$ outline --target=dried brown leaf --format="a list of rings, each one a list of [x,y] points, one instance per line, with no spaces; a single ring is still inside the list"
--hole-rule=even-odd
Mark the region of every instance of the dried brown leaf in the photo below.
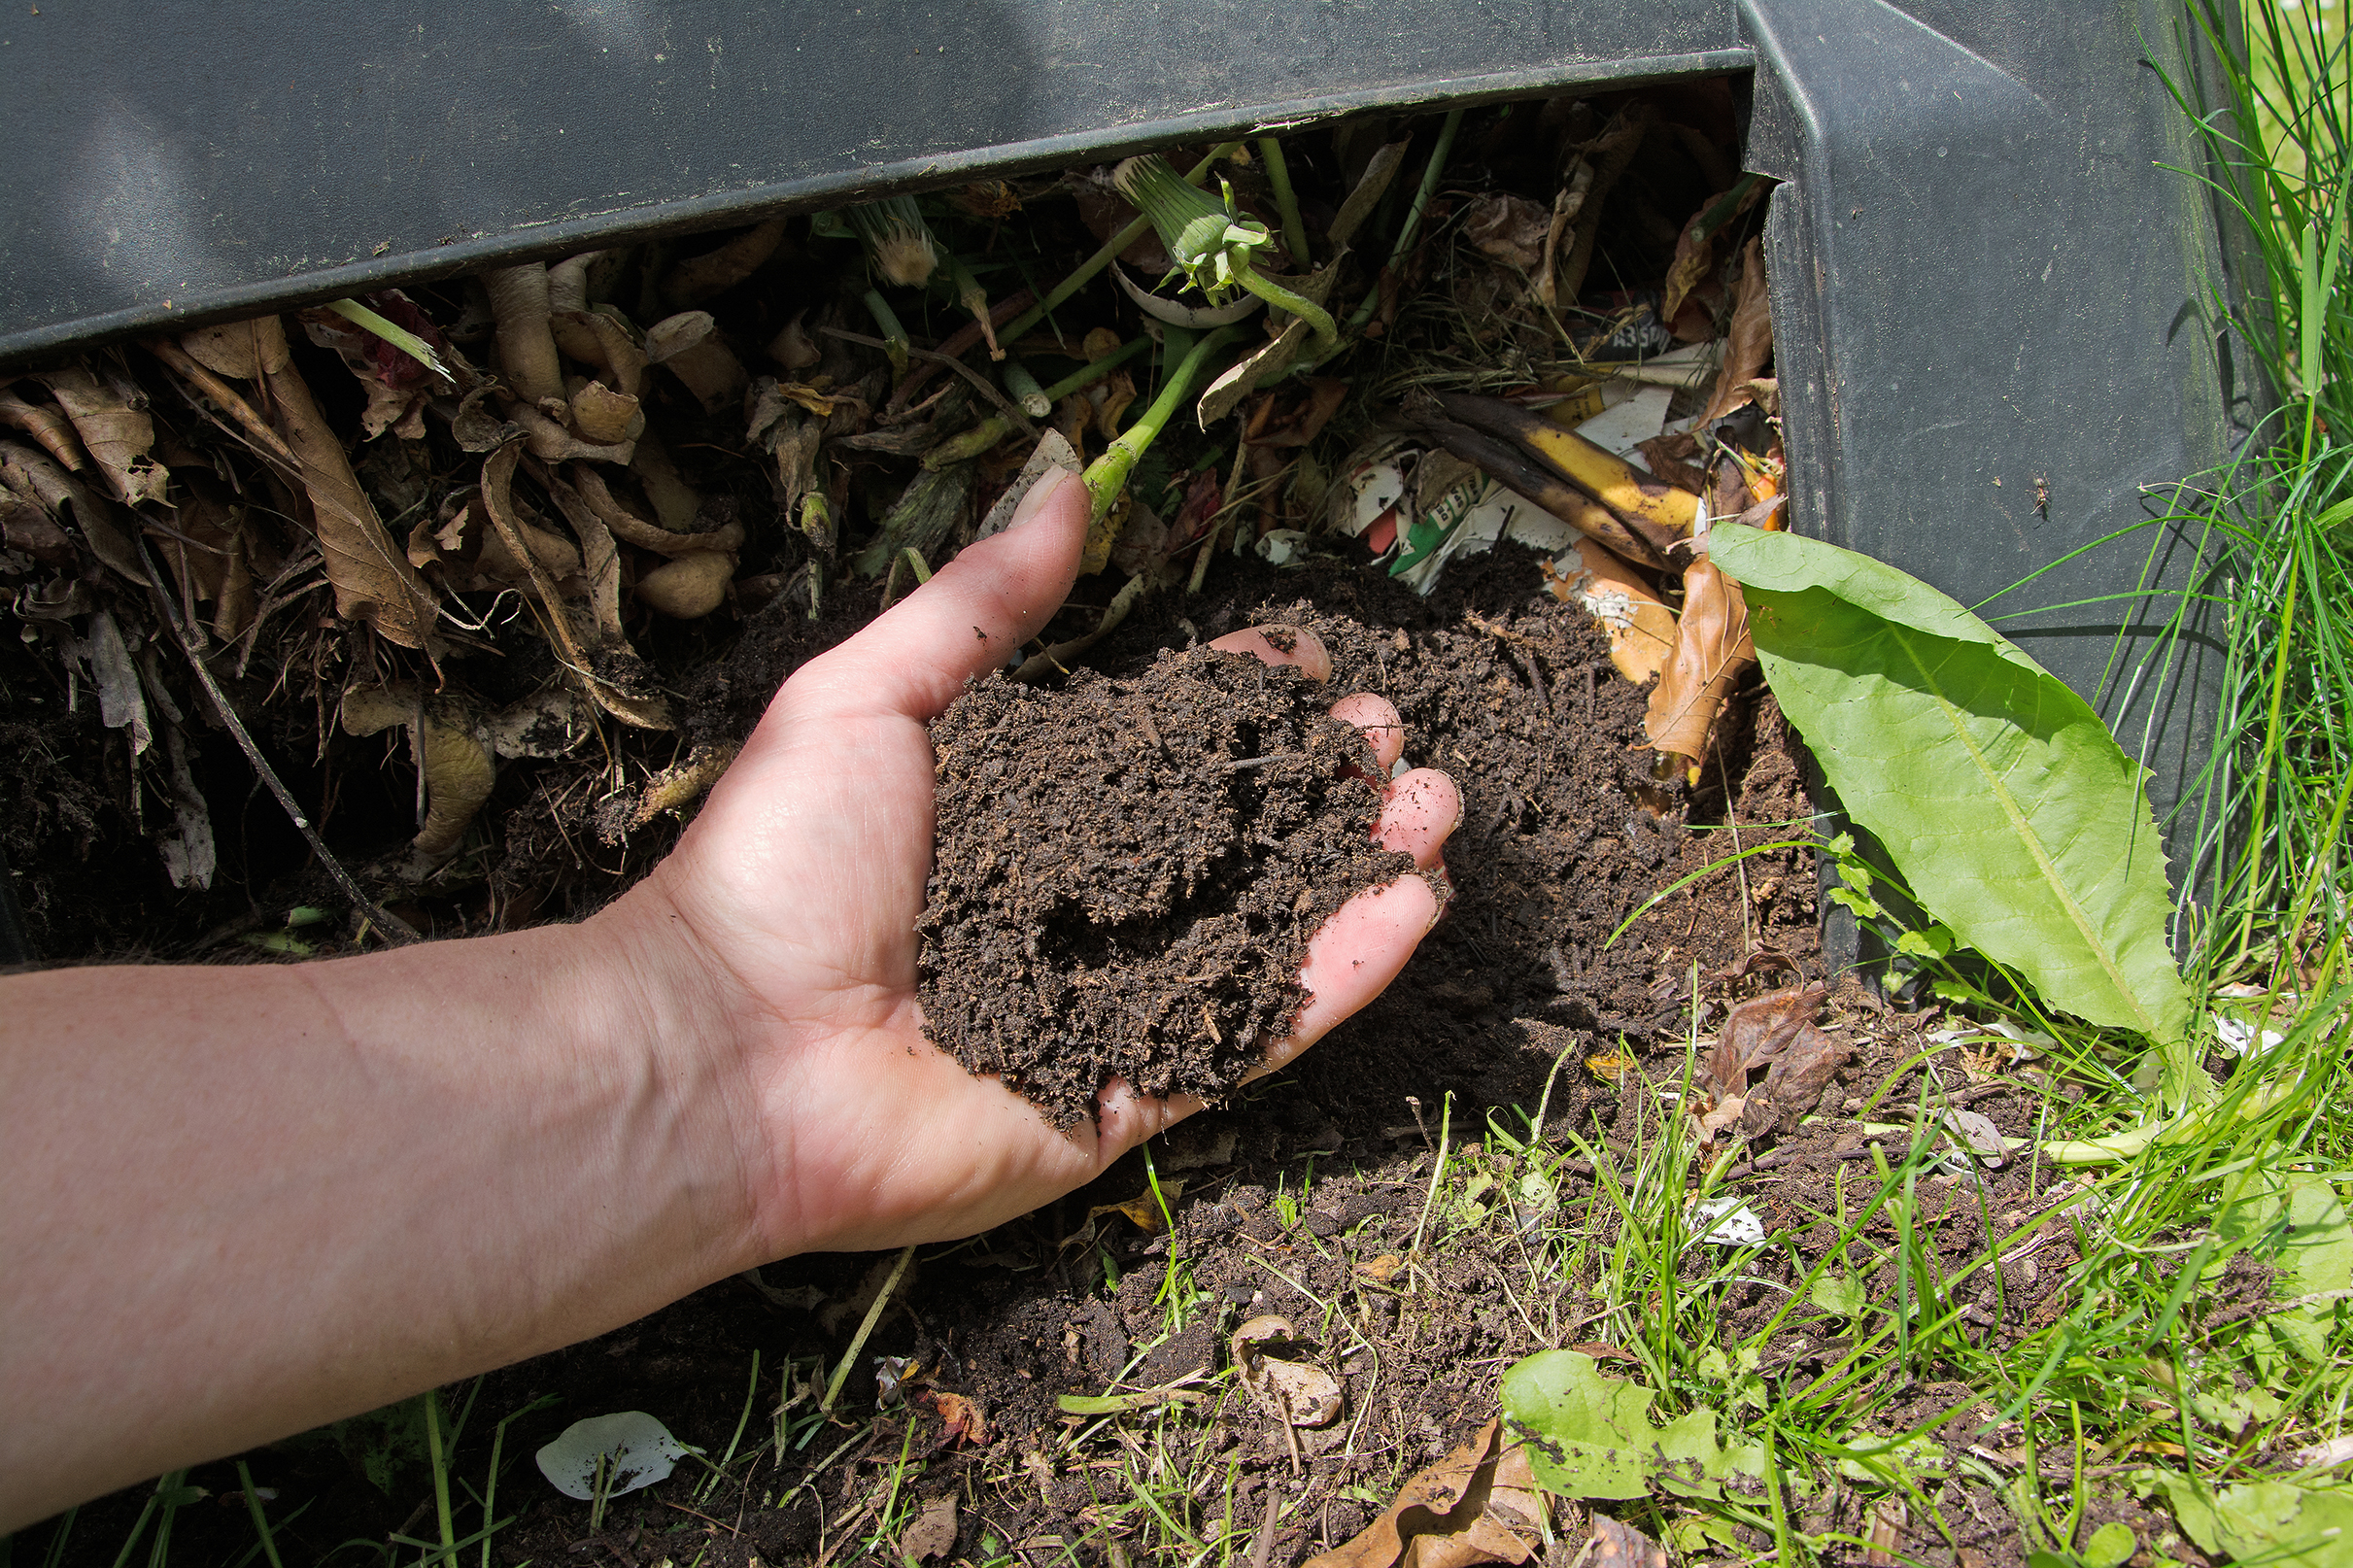
[[[461,845],[466,829],[494,785],[496,772],[488,748],[475,733],[481,717],[473,705],[452,695],[422,696],[414,686],[402,684],[353,689],[344,695],[340,722],[347,734],[369,735],[396,724],[405,726],[423,772],[427,805],[426,821],[412,844],[411,874],[422,874],[449,859]]]
[[[1741,269],[1734,292],[1734,305],[1716,388],[1701,422],[1710,423],[1754,397],[1747,384],[1762,376],[1771,358],[1773,343],[1769,294],[1760,239],[1751,239],[1742,254]]]
[[[279,318],[269,316],[194,329],[180,336],[179,346],[193,361],[218,375],[240,380],[254,380],[285,369],[291,354]]]
[[[46,373],[37,378],[49,387],[106,483],[114,498],[125,504],[164,500],[168,483],[168,469],[146,457],[154,439],[153,423],[148,414],[87,368],[77,366]]]
[[[1554,597],[1577,599],[1603,629],[1609,640],[1612,664],[1623,678],[1638,685],[1656,677],[1677,644],[1677,619],[1641,577],[1619,557],[1590,538],[1584,538],[1568,553],[1546,564],[1546,575]]]
[[[1688,429],[1672,434],[1657,436],[1637,444],[1636,450],[1640,452],[1653,474],[1670,484],[1696,494],[1706,494],[1709,483],[1702,469],[1690,460],[1698,452],[1696,434]]]
[[[771,218],[738,234],[715,250],[689,258],[672,267],[662,283],[665,300],[679,310],[697,306],[744,282],[773,256],[785,234],[786,219]]]
[[[277,410],[279,433],[295,459],[339,615],[370,624],[391,642],[414,649],[427,648],[434,613],[429,590],[385,528],[353,470],[342,446],[319,409],[302,375],[290,362],[265,378]]]
[[[1639,1530],[1607,1515],[1596,1512],[1592,1517],[1592,1532],[1589,1551],[1584,1555],[1587,1568],[1670,1568],[1671,1559],[1665,1548]]]
[[[1525,198],[1506,193],[1482,195],[1471,202],[1464,219],[1463,233],[1482,254],[1532,273],[1542,262],[1552,222],[1551,211]]]
[[[1678,627],[1673,655],[1652,694],[1645,718],[1646,735],[1659,753],[1696,760],[1704,756],[1717,712],[1743,671],[1756,661],[1748,627],[1747,609],[1738,585],[1702,558],[1685,572],[1686,602]]]
[[[991,1439],[991,1429],[979,1404],[959,1395],[938,1389],[926,1389],[918,1397],[930,1404],[940,1418],[948,1441],[977,1447],[985,1447]]]
[[[69,420],[58,409],[29,404],[11,393],[0,392],[0,424],[11,426],[28,434],[69,472],[81,472],[88,463]]]
[[[144,587],[148,581],[128,535],[122,528],[111,502],[98,495],[41,452],[18,443],[0,441],[0,484],[19,497],[36,499],[54,522],[79,532],[93,556],[127,581]]]
[[[1197,418],[1205,430],[1233,410],[1250,392],[1286,374],[1308,346],[1313,330],[1304,318],[1293,317],[1279,335],[1221,373],[1197,401]],[[1329,264],[1304,280],[1294,280],[1288,287],[1304,297],[1321,305],[1334,287],[1343,256],[1336,256]]]
[[[903,1560],[926,1561],[947,1556],[954,1550],[957,1537],[957,1500],[954,1492],[945,1492],[925,1503],[915,1521],[902,1534],[899,1545]]]
[[[1719,1095],[1745,1095],[1752,1072],[1779,1061],[1805,1034],[1816,1033],[1811,1022],[1827,992],[1824,986],[1815,983],[1783,989],[1752,999],[1730,1009],[1707,1064],[1710,1086]]]
[[[1486,1562],[1524,1563],[1542,1545],[1547,1503],[1536,1486],[1523,1446],[1503,1440],[1500,1420],[1490,1420],[1474,1438],[1407,1482],[1386,1511],[1350,1541],[1309,1559],[1303,1568],[1461,1568]]]

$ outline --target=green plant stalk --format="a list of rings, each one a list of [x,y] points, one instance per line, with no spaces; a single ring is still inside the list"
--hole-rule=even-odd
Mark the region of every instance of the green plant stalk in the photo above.
[[[250,1516],[256,1531],[262,1551],[271,1568],[284,1568],[246,1461],[240,1459],[234,1464]]]
[[[1043,419],[1050,415],[1052,405],[1042,386],[1020,359],[1006,358],[1000,367],[1000,374],[1007,392],[1031,419]]]
[[[445,1556],[452,1551],[455,1539],[449,1492],[447,1456],[444,1451],[437,1389],[429,1389],[422,1396],[427,1440],[428,1459],[432,1474],[436,1517],[440,1546]]]
[[[2249,848],[2249,866],[2239,942],[2239,957],[2242,962],[2249,951],[2256,904],[2260,902],[2265,836],[2263,828],[2273,762],[2282,746],[2281,716],[2291,640],[2290,632],[2299,593],[2301,557],[2291,553],[2287,589],[2281,605],[2263,759],[2258,770],[2255,804],[2251,820],[2255,830]]]
[[[910,339],[892,307],[878,290],[868,290],[862,298],[885,342],[886,355],[893,367],[894,378],[905,374]]]
[[[555,1396],[544,1396],[499,1421],[494,1429],[494,1442],[483,1498],[483,1519],[481,1568],[491,1568],[491,1535],[494,1529],[494,1499],[501,1462],[504,1433],[510,1423],[553,1401]]]
[[[1394,267],[1411,250],[1422,219],[1440,182],[1465,113],[1460,107],[1448,112],[1418,186],[1392,246],[1387,267]],[[1378,279],[1347,323],[1347,330],[1352,334],[1361,329],[1370,320],[1380,301]]]
[[[991,449],[1013,428],[1010,421],[999,413],[926,452],[921,461],[926,469],[935,469],[974,458]],[[1046,388],[1041,392],[1050,405],[1108,375],[1111,370],[1149,348],[1150,338],[1141,336]]]
[[[78,1518],[80,1505],[75,1505],[64,1512],[59,1517],[51,1537],[49,1546],[43,1559],[43,1568],[61,1568],[74,1526]]]
[[[910,1243],[900,1253],[889,1276],[884,1280],[832,1376],[819,1406],[819,1414],[829,1414],[858,1355],[883,1313],[913,1257],[916,1245]]]
[[[1229,325],[1209,333],[1188,354],[1146,411],[1085,470],[1084,481],[1093,498],[1091,521],[1101,522],[1124,489],[1135,464],[1187,397],[1194,381],[1212,354],[1240,338],[1241,327]]]
[[[377,336],[416,360],[430,372],[448,382],[455,380],[426,341],[353,299],[345,298],[328,301],[325,308]]]
[[[733,1457],[745,1430],[757,1393],[761,1359],[761,1351],[755,1346],[749,1386],[737,1425],[719,1464],[697,1492],[697,1502],[704,1501],[716,1487]]]
[[[1288,312],[1309,324],[1315,336],[1315,353],[1327,357],[1339,348],[1338,327],[1328,312],[1313,301],[1275,283],[1251,267],[1236,268],[1235,280],[1244,288],[1275,307]]]
[[[1142,235],[1151,224],[1147,218],[1140,217],[1126,225],[1063,279],[1055,288],[1003,329],[1003,340],[1012,344],[1103,271],[1119,255]],[[1224,142],[1211,149],[1183,178],[1189,184],[1200,185],[1216,162],[1240,149],[1242,142]]]
[[[1304,268],[1312,265],[1310,248],[1279,138],[1269,135],[1257,139],[1257,147],[1272,186],[1281,221],[1281,235],[1285,248],[1298,265]]]
[[[597,1457],[593,1491],[589,1532],[594,1535],[601,1531],[605,1511],[609,1501],[612,1473],[612,1454],[600,1453]]]

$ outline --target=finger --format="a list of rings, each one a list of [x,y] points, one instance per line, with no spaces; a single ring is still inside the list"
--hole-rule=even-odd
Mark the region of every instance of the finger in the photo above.
[[[1352,725],[1361,730],[1374,749],[1384,784],[1389,771],[1402,755],[1404,731],[1397,711],[1388,700],[1375,694],[1358,693],[1339,699],[1330,710],[1331,716]]]
[[[1265,1071],[1278,1069],[1369,1003],[1394,979],[1442,910],[1438,895],[1420,875],[1411,875],[1385,885],[1361,891],[1342,905],[1311,938],[1300,980],[1309,997],[1290,1035],[1270,1050]]]
[[[1462,820],[1462,803],[1459,789],[1448,774],[1427,767],[1414,769],[1396,779],[1383,802],[1373,835],[1386,850],[1413,855],[1416,869],[1427,870],[1439,864],[1443,844]]]
[[[1296,665],[1308,679],[1319,683],[1329,680],[1332,670],[1331,659],[1318,638],[1307,630],[1279,623],[1270,624],[1229,633],[1210,641],[1209,646],[1218,650],[1251,654],[1270,665]]]
[[[843,644],[802,667],[794,680],[801,699],[814,705],[901,713],[927,720],[943,711],[970,679],[1004,665],[1018,645],[1037,633],[1063,603],[1076,575],[1089,514],[1089,494],[1074,472],[1050,468],[1026,494],[1006,530],[967,547],[920,588]]]

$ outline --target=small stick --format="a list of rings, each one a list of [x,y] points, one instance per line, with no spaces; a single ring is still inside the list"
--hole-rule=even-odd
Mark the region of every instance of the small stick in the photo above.
[[[893,392],[885,409],[895,413],[912,398],[913,392],[929,382],[936,372],[936,364],[928,361],[922,366],[913,368]],[[938,344],[938,352],[949,358],[960,359],[982,340],[977,323],[969,323]],[[990,312],[993,329],[1011,320],[1035,300],[1035,292],[1025,290],[997,302]]]
[[[149,351],[170,369],[228,413],[265,452],[298,476],[302,466],[287,444],[245,399],[218,376],[188,356],[178,344],[166,339],[153,339],[145,344]]]
[[[829,1414],[858,1355],[878,1322],[913,1257],[915,1245],[911,1244],[903,1249],[835,1368],[818,1409],[820,1415]]]
[[[1009,401],[988,377],[961,360],[937,352],[903,344],[904,352],[913,358],[941,363],[970,381],[1026,438],[1035,441],[1038,433],[1022,410]],[[884,339],[831,326],[819,327],[821,334],[889,352],[892,345]]]
[[[423,939],[416,930],[380,906],[364,893],[331,851],[265,759],[207,667],[191,646],[169,596],[160,588],[162,577],[142,537],[134,532],[133,541],[150,579],[150,590],[178,644],[216,711],[239,744],[258,777],[272,793],[314,853],[367,920],[409,942]]]

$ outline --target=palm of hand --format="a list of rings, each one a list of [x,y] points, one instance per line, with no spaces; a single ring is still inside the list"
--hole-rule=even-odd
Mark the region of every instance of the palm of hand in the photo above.
[[[1070,482],[1025,506],[1030,525],[967,551],[921,591],[790,680],[656,882],[728,1001],[739,1062],[732,1126],[764,1256],[811,1249],[862,1249],[972,1234],[1066,1193],[1198,1105],[1139,1099],[1118,1085],[1105,1092],[1097,1126],[1060,1132],[995,1079],[975,1078],[923,1037],[913,989],[934,824],[934,761],[925,722],[1040,626],[1068,592],[1086,515],[1084,490]],[[1313,997],[1294,1035],[1269,1057],[1276,1067],[1379,993],[1437,913],[1436,896],[1417,877],[1353,899],[1316,935],[1307,971]],[[1430,866],[1460,809],[1445,776],[1417,771],[1402,781],[1383,819],[1382,839]],[[1398,753],[1395,714],[1377,699],[1349,699],[1338,710],[1372,731],[1384,762]]]

